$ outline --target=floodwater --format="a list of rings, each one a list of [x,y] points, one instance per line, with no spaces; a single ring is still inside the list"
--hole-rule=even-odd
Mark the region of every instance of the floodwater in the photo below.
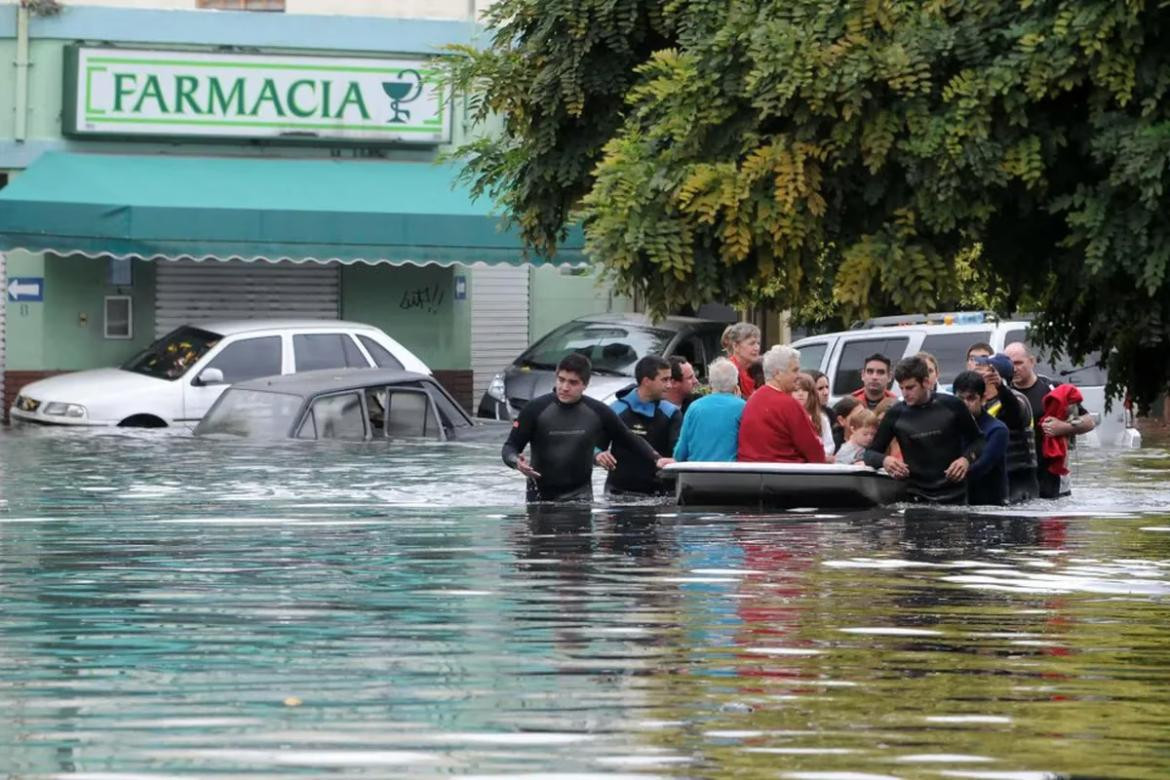
[[[527,512],[520,478],[500,466],[496,447],[284,444],[263,447],[194,439],[180,432],[0,431],[0,776],[17,778],[308,777],[754,777],[835,780],[894,777],[1029,780],[1054,777],[1162,778],[1170,774],[1170,456],[1156,446],[1135,452],[1080,452],[1074,497],[989,513],[896,508],[860,513],[739,513],[650,505]]]

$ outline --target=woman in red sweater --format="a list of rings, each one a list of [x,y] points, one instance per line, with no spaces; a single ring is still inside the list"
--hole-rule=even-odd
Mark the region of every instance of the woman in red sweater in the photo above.
[[[738,460],[745,462],[825,463],[824,446],[805,409],[790,393],[799,370],[799,351],[785,345],[773,346],[763,357],[763,366],[766,382],[748,401],[741,418],[738,446]]]
[[[748,322],[740,322],[730,326],[725,330],[723,338],[724,346],[739,372],[739,383],[740,395],[745,399],[749,398],[758,387],[757,378],[752,376],[752,369],[759,363],[761,334],[758,327]]]

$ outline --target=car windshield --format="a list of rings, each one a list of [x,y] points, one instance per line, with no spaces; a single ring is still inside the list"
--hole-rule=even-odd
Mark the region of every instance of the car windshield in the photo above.
[[[208,435],[221,434],[254,438],[283,438],[289,435],[303,401],[301,396],[275,392],[228,388],[219,401],[201,421],[194,431],[195,435]]]
[[[121,369],[161,379],[172,380],[180,378],[210,349],[222,339],[222,335],[190,326],[182,326],[156,341],[122,365]]]
[[[594,372],[632,376],[636,362],[645,355],[662,355],[674,334],[674,332],[637,325],[573,321],[557,328],[528,349],[516,362],[522,367],[552,370],[563,357],[573,351],[590,358]]]

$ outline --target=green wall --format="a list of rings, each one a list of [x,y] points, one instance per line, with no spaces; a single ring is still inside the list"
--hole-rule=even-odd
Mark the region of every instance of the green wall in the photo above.
[[[459,270],[434,266],[377,266],[355,265],[342,268],[342,319],[375,325],[412,351],[432,369],[467,369],[470,365],[470,322],[469,299],[454,301],[454,279],[458,274],[467,278],[470,289],[470,275],[466,269]]]
[[[633,307],[628,299],[611,294],[607,285],[601,284],[596,273],[568,273],[569,269],[544,266],[532,268],[530,275],[530,318],[529,331],[530,341],[534,341],[556,327],[572,319],[589,314],[632,311]]]

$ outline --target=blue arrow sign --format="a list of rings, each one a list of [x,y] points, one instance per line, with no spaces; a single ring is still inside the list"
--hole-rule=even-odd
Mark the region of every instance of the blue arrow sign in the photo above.
[[[13,277],[8,280],[7,290],[8,300],[14,302],[43,302],[44,282],[43,277]]]

